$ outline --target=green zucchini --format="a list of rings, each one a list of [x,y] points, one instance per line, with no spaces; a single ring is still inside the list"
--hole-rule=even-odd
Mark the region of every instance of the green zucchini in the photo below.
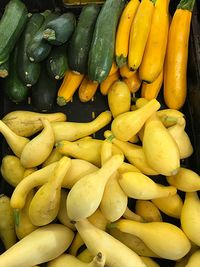
[[[63,14],[57,18],[56,18],[48,23],[47,24],[43,33],[43,38],[53,45],[61,45],[67,42],[71,36],[75,28],[76,24],[76,18],[74,14],[70,12]]]
[[[26,7],[22,1],[18,0],[10,0],[6,6],[5,10],[2,17],[0,21],[0,39],[1,37],[0,46],[0,64],[1,64],[8,60],[9,55],[13,49],[24,28],[25,25],[28,17],[28,12]]]
[[[25,86],[19,77],[17,71],[17,62],[18,50],[18,46],[16,46],[11,54],[9,62],[9,66],[10,72],[8,76],[5,80],[5,95],[13,102],[18,103],[16,104],[23,102],[27,99],[29,91],[27,87],[28,86]]]
[[[43,32],[48,22],[54,19],[59,16],[58,14],[50,12],[46,12],[45,17],[45,19],[41,27],[40,28],[33,37],[29,44],[29,45],[27,48],[27,54],[30,61],[35,62],[40,62],[44,60],[49,54],[51,50],[51,45],[43,39]]]
[[[95,4],[88,4],[82,8],[81,12],[79,16],[77,26],[72,36],[69,41],[68,48],[68,60],[70,69],[79,73],[83,74],[87,73],[88,57],[89,52],[91,44],[93,33],[96,21],[97,18],[100,10],[99,6]]]
[[[51,111],[56,100],[56,99],[58,88],[57,80],[51,78],[48,74],[46,67],[46,60],[42,62],[41,67],[41,71],[39,79],[37,83],[32,87],[31,88],[31,104],[40,112],[42,112]]]
[[[3,78],[7,77],[9,73],[9,60],[7,60],[7,61],[1,64],[0,67],[0,77]]]
[[[90,80],[95,81],[100,83],[105,80],[108,75],[111,68],[114,57],[115,42],[116,32],[117,27],[120,16],[126,2],[125,0],[106,0],[99,14],[95,27],[91,48],[89,53],[88,68],[88,76]]]
[[[33,35],[39,30],[41,26],[44,21],[44,17],[43,15],[39,13],[35,13],[30,17],[26,25],[26,27],[19,41],[19,49],[17,62],[18,68],[17,67],[18,74],[20,78],[25,85],[29,87],[35,84],[37,81],[39,77],[40,73],[40,63],[35,62],[31,62],[28,57],[26,51],[29,44],[31,40]]]
[[[60,80],[63,78],[66,72],[69,68],[68,66],[67,53],[67,46],[65,43],[64,45],[58,46],[53,47],[47,59],[47,69],[49,76],[53,78],[53,79]]]

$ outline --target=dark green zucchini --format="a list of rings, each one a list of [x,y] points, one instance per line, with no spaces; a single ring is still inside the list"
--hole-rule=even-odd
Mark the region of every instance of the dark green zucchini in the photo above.
[[[48,23],[47,24],[43,33],[43,38],[53,45],[61,45],[67,42],[71,36],[75,28],[76,24],[76,18],[74,14],[70,12],[63,14],[57,18],[56,18]]]
[[[7,77],[9,74],[9,60],[7,60],[7,61],[1,64],[0,67],[0,77],[3,78]]]
[[[88,4],[82,8],[82,10],[79,16],[77,26],[72,36],[69,41],[68,49],[68,60],[70,69],[82,74],[88,73],[87,72],[88,60],[88,56],[91,44],[94,29],[96,21],[97,18],[100,10],[99,6],[95,4]]]
[[[46,59],[41,65],[41,73],[38,81],[31,89],[31,103],[38,111],[43,112],[52,110],[54,104],[55,104],[58,88],[57,84],[57,80],[51,78],[48,74],[46,67]]]
[[[0,46],[0,64],[1,64],[8,60],[9,55],[13,49],[24,28],[25,25],[28,17],[28,12],[26,7],[22,1],[18,0],[10,0],[6,6],[5,10],[2,17],[0,21],[0,39],[1,37]]]
[[[22,82],[18,75],[17,70],[17,61],[18,51],[18,47],[16,46],[10,56],[9,64],[9,68],[10,72],[8,76],[5,80],[5,95],[12,101],[16,103],[20,103],[25,101],[26,100],[28,96],[29,90]]]
[[[67,46],[65,43],[64,45],[53,47],[47,59],[47,69],[49,76],[53,78],[54,79],[59,80],[63,78],[66,72],[69,68],[68,66],[67,53]]]
[[[115,39],[116,35],[116,31],[119,18],[126,2],[125,0],[106,0],[100,12],[96,23],[92,42],[91,47],[89,54],[88,67],[88,75],[90,80],[95,81],[100,83],[105,80],[108,75],[111,68],[114,57]]]
[[[32,37],[40,28],[45,19],[43,15],[39,13],[35,13],[30,17],[26,25],[26,27],[19,41],[19,49],[17,62],[18,68],[17,67],[18,74],[20,78],[25,85],[29,87],[35,84],[37,81],[39,77],[40,73],[40,63],[35,62],[31,62],[28,57],[26,51],[29,44],[33,37]]]
[[[44,60],[49,54],[51,50],[51,45],[43,39],[43,32],[48,22],[54,19],[60,15],[55,13],[50,12],[46,12],[45,17],[45,19],[42,25],[35,35],[34,35],[27,48],[27,54],[30,61],[35,62],[40,62]]]

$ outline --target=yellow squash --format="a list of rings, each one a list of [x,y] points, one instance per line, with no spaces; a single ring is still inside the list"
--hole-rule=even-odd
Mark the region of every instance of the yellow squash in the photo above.
[[[71,243],[73,239],[74,235],[73,231],[66,227],[60,224],[51,224],[39,228],[34,231],[19,241],[14,245],[2,254],[0,256],[0,266],[13,267],[19,267],[17,266],[24,267],[31,266],[47,262],[57,257],[63,253],[67,250]]]
[[[139,6],[131,27],[129,45],[128,60],[128,64],[129,68],[133,70],[137,70],[141,64],[145,48],[151,27],[151,23],[154,10],[154,7],[156,0],[142,0]]]
[[[92,134],[96,132],[111,122],[112,116],[111,112],[107,110],[99,114],[96,118],[91,121],[87,122],[55,122],[51,123],[52,126],[54,131],[55,139],[56,142],[64,140],[70,141],[74,141]],[[91,116],[92,118],[92,113]]]
[[[108,92],[108,104],[114,118],[120,114],[121,114],[130,110],[131,102],[131,94],[129,89],[125,82],[121,81],[115,81],[110,88]]]
[[[169,13],[168,8],[169,4],[169,0],[157,0],[155,4],[155,8],[153,14],[150,33],[149,34],[141,64],[139,69],[139,73],[141,80],[151,83],[157,79],[163,68],[166,51],[168,38],[169,20]]]
[[[95,255],[100,251],[105,255],[106,261],[106,265],[110,267],[133,267],[133,263],[134,263],[134,267],[146,267],[146,266],[142,261],[140,257],[137,254],[122,243],[104,231],[103,231],[99,229],[93,225],[86,219],[85,219],[76,223],[75,225],[78,231],[85,243],[90,252],[94,255]]]
[[[131,26],[137,10],[140,3],[139,0],[130,0],[124,9],[121,15],[119,23],[117,30],[115,48],[115,55],[116,61],[118,66],[121,67],[127,63],[128,50],[129,44],[129,38]]]
[[[179,110],[184,104],[186,99],[187,93],[187,72],[188,50],[189,41],[190,27],[193,7],[195,0],[190,0],[186,2],[185,0],[181,0],[175,12],[170,25],[168,41],[165,64],[164,73],[164,100],[167,106],[170,108]]]
[[[63,106],[67,104],[70,100],[71,101],[73,96],[75,92],[79,87],[84,77],[84,75],[71,71],[66,72],[66,73],[62,83],[58,91],[57,96],[57,103],[59,106]]]
[[[163,82],[163,71],[161,71],[157,78],[151,83],[142,82],[141,93],[141,97],[146,99],[149,100],[154,99],[152,98],[157,98],[158,95],[162,86]]]
[[[67,120],[67,118],[65,114],[60,112],[56,113],[40,113],[23,110],[17,110],[9,113],[4,116],[2,120],[8,127],[18,135],[21,136],[27,137],[31,136],[41,130],[42,130],[43,127],[41,119],[43,118],[48,119],[50,122],[55,121],[59,122],[57,121],[63,122]]]
[[[87,76],[85,76],[80,85],[78,92],[79,98],[81,102],[87,102],[91,100],[94,96],[99,85],[97,82],[90,81]]]
[[[111,223],[109,227],[115,227],[121,231],[127,233],[132,234],[142,239],[145,244],[155,253],[161,257],[166,259],[175,260],[179,259],[185,256],[189,251],[191,247],[190,241],[182,230],[178,227],[173,224],[165,222],[150,222],[144,223],[123,219],[116,222]]]
[[[117,71],[111,75],[108,76],[105,80],[100,83],[100,91],[102,94],[103,95],[107,95],[109,90],[111,86],[115,81],[119,80],[119,72]]]
[[[132,75],[126,78],[123,78],[123,80],[127,85],[130,91],[130,92],[134,93],[138,91],[140,87],[142,82],[139,76],[138,71],[135,71]]]

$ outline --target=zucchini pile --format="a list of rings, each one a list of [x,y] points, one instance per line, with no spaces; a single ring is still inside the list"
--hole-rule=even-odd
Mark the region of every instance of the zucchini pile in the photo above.
[[[19,0],[10,0],[0,21],[0,34],[3,40],[0,44],[0,77],[6,78],[5,89],[6,95],[14,102],[19,103],[25,100],[30,94],[32,105],[40,111],[50,111],[56,101],[59,106],[63,106],[72,100],[74,94],[78,89],[79,101],[86,102],[92,100],[98,88],[103,95],[107,95],[112,84],[116,81],[122,80],[133,94],[137,92],[138,96],[149,100],[157,98],[163,84],[164,101],[167,107],[178,110],[182,108],[185,102],[187,94],[187,71],[188,47],[192,12],[195,0],[180,1],[172,17],[169,13],[170,0],[106,0],[103,5],[87,4],[81,9],[78,16],[67,10],[64,14],[46,9],[43,13],[29,14],[25,5]],[[10,17],[15,17],[11,22]]]

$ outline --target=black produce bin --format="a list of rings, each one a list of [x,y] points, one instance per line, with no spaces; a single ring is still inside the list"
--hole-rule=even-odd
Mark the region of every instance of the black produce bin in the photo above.
[[[187,123],[186,130],[190,137],[195,150],[191,157],[181,162],[182,166],[185,166],[199,173],[200,173],[200,0],[196,0],[192,18],[188,62],[188,93],[186,102],[181,111],[186,115]],[[73,102],[66,105],[68,106],[60,107],[55,103],[52,112],[62,112],[66,113],[69,121],[85,122],[90,121],[95,117],[108,108],[107,98],[101,95],[101,94],[98,90],[93,100],[87,103],[80,103],[78,96],[76,92],[73,98]],[[9,112],[22,109],[34,111],[38,112],[31,104],[27,103],[19,104],[17,105],[8,100],[4,93],[4,80],[0,78],[0,119]],[[38,12],[43,11],[46,9],[59,10],[62,12],[69,10],[62,4],[62,0],[25,0],[23,1],[27,6],[30,12]],[[11,150],[8,147],[2,135],[0,135],[0,161],[6,154],[12,154]],[[12,194],[13,188],[4,181],[2,177],[0,177],[0,194],[3,193],[9,196]],[[161,267],[171,267],[175,265],[174,261],[159,259],[154,259],[159,263]],[[175,0],[171,0],[170,5],[170,12],[173,13],[179,1]],[[163,214],[162,213],[164,220],[172,222],[180,226],[179,220],[170,218]],[[0,17],[8,0],[7,0],[0,0]],[[73,6],[68,8],[78,15],[81,7]],[[103,138],[104,128],[94,135],[97,138]],[[0,254],[4,251],[3,243],[0,243]],[[133,207],[134,201],[130,200],[129,205]],[[161,94],[160,99],[163,102]]]

